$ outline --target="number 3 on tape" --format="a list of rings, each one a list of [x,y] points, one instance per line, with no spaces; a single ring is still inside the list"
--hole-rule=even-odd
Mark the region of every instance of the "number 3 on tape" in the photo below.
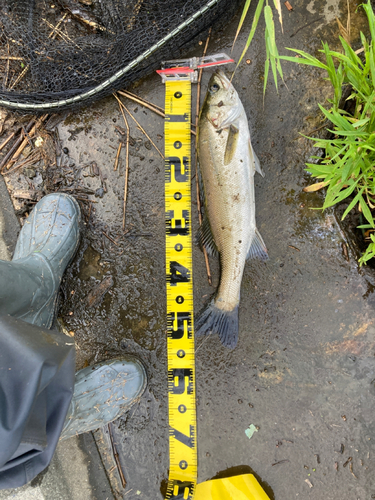
[[[196,420],[195,397],[195,370],[193,320],[192,246],[191,227],[191,151],[190,134],[191,112],[191,81],[166,80],[165,114],[165,186],[166,242],[167,304],[168,385],[169,402],[170,468],[166,499],[192,500],[196,489],[197,473]]]

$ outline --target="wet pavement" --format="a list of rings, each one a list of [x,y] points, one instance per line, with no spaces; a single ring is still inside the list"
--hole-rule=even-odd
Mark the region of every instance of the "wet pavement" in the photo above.
[[[359,269],[349,240],[349,261],[343,251],[346,238],[333,213],[310,210],[322,204],[321,194],[303,194],[302,189],[309,181],[303,169],[311,153],[311,143],[298,134],[309,134],[323,124],[316,105],[330,94],[323,75],[314,69],[284,63],[285,83],[280,82],[279,93],[270,84],[263,103],[264,28],[260,29],[247,56],[251,63],[242,63],[233,80],[249,116],[253,145],[267,176],[256,176],[257,226],[270,252],[268,263],[249,262],[246,266],[241,291],[239,344],[234,351],[222,347],[217,336],[196,339],[196,363],[199,481],[240,472],[254,472],[271,499],[288,500],[294,498],[366,500],[375,497],[375,422],[375,371],[374,272]],[[66,160],[81,168],[95,160],[103,179],[87,167],[79,171],[86,186],[96,192],[90,214],[86,213],[80,250],[64,281],[60,316],[66,329],[74,334],[77,345],[78,368],[126,353],[136,354],[147,367],[149,378],[148,390],[137,406],[112,426],[126,480],[125,499],[159,499],[165,490],[168,473],[167,364],[166,351],[164,236],[164,182],[163,159],[131,119],[130,163],[125,233],[122,229],[125,158],[124,147],[118,171],[113,171],[119,136],[114,127],[125,127],[116,100],[109,98],[71,116],[58,128],[61,140],[68,151]],[[291,13],[283,7],[284,35],[277,25],[277,37],[280,53],[286,45],[317,54],[322,39],[338,47],[336,15],[346,22],[346,1],[294,1]],[[211,259],[214,286],[208,285],[203,256],[199,248],[193,248],[195,311],[199,311],[214,292],[219,280],[218,260]],[[159,148],[163,150],[163,119],[138,104],[123,100]],[[164,89],[157,74],[141,81],[132,91],[158,105],[164,105]],[[224,31],[212,36],[208,52],[230,51],[239,17]],[[353,40],[363,25],[363,17],[353,15],[358,2],[350,1],[353,23]],[[108,276],[106,292],[92,304],[87,297]],[[233,53],[238,58],[252,23],[248,19]],[[194,193],[192,230],[199,227]],[[244,432],[253,423],[258,429],[249,441]],[[211,71],[206,71],[202,81],[203,96]],[[203,47],[199,45],[190,55],[200,55]]]

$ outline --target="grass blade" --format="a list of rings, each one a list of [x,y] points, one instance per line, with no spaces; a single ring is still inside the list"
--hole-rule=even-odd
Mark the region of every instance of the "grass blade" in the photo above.
[[[236,69],[237,69],[249,47],[252,40],[254,36],[256,28],[258,24],[261,14],[264,3],[264,0],[259,0],[256,11],[254,17],[250,33],[248,39],[246,43],[243,51],[237,64]]]
[[[280,25],[281,25],[282,33],[284,33],[283,30],[283,26],[282,13],[280,0],[274,0],[274,3],[275,7],[278,12]]]
[[[250,6],[251,0],[246,0],[239,23],[233,43],[231,51],[232,49],[232,52],[237,38],[241,29],[246,16],[249,8]]]
[[[264,77],[263,96],[263,102],[266,89],[268,77],[269,71],[269,67],[270,61],[268,52],[268,48],[266,45],[266,50],[267,54],[265,64]]]
[[[273,15],[271,7],[267,5],[264,10],[265,19],[266,25],[265,37],[266,45],[266,49],[268,46],[267,54],[269,57],[270,61],[275,84],[277,90],[278,90],[277,73],[278,72],[283,80],[283,75],[276,43],[275,34],[275,28],[273,19]]]
[[[358,202],[360,197],[362,194],[364,190],[364,186],[358,193],[349,205],[342,216],[341,220],[345,220],[344,219],[348,214],[355,206]]]
[[[371,227],[374,227],[375,226],[373,218],[370,210],[368,206],[362,196],[360,196],[359,200],[360,206],[362,210],[363,214],[367,220],[371,225]]]

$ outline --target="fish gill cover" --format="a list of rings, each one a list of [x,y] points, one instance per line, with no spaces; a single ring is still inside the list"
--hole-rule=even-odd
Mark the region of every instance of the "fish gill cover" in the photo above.
[[[210,27],[220,27],[227,23],[236,11],[242,0],[0,0],[0,105],[26,112],[51,111],[77,107],[109,94],[115,89],[122,88],[158,68],[162,60],[179,57],[200,37],[205,35]]]

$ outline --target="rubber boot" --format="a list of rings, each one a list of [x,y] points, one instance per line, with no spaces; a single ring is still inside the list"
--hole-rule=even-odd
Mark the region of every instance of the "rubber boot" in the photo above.
[[[24,224],[20,232],[12,261],[0,261],[0,314],[8,314],[41,327],[50,328],[54,318],[59,288],[62,276],[67,266],[73,257],[79,244],[79,231],[80,209],[74,198],[65,194],[60,193],[47,195],[38,202]]]
[[[128,355],[120,358],[100,363],[83,369],[76,373],[74,392],[64,425],[60,440],[64,440],[75,435],[94,430],[107,424],[116,419],[138,401],[146,387],[147,377],[145,369],[140,361],[135,357]]]

